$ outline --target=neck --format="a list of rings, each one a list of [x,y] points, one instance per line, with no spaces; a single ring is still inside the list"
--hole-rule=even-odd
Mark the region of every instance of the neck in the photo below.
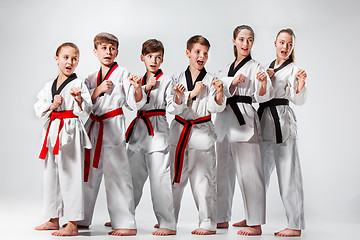
[[[280,58],[278,57],[275,62],[275,66],[278,66],[282,64],[287,60],[290,58],[286,57],[288,58]]]
[[[240,55],[238,55],[236,60],[235,63],[237,65],[248,56]]]
[[[191,74],[192,80],[194,83],[196,79],[200,73],[202,69],[200,70],[199,70],[191,65],[190,64],[189,69]]]
[[[61,72],[60,72],[58,77],[57,84],[60,85],[69,77],[65,75]]]

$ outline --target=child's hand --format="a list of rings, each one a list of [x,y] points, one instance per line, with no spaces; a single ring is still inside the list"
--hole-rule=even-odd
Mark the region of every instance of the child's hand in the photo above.
[[[192,96],[192,98],[200,94],[201,90],[202,92],[204,88],[204,85],[202,81],[198,81],[198,83],[197,81],[194,88],[191,92],[192,94],[191,98]]]
[[[113,84],[111,80],[105,80],[97,87],[99,88],[101,93],[104,93],[112,89]]]
[[[61,104],[63,100],[63,97],[62,96],[58,94],[59,95],[55,95],[53,101],[53,102],[50,106],[49,110],[53,110],[59,107]]]
[[[267,80],[267,77],[265,73],[263,72],[258,72],[256,76],[257,80],[259,81],[263,84],[265,84]]]
[[[131,75],[129,78],[130,84],[134,86],[134,88],[140,88],[141,86],[141,78],[139,76],[135,75]]]
[[[223,90],[223,86],[222,81],[216,78],[214,80],[213,78],[212,84],[216,90],[218,92],[222,92]]]
[[[82,102],[81,91],[79,88],[75,87],[74,87],[72,88],[71,88],[70,92],[71,96],[73,96],[78,103],[81,103]]]
[[[299,70],[298,70],[297,74],[296,74],[299,81],[303,83],[304,83],[306,78],[307,78],[307,74],[306,74],[305,70],[301,69]]]
[[[151,77],[146,84],[145,89],[146,92],[150,90],[153,86],[155,86],[157,81],[155,77]]]
[[[270,78],[272,78],[274,76],[275,72],[273,68],[268,68],[266,71]]]
[[[232,85],[238,85],[236,84],[241,83],[245,82],[246,76],[242,75],[244,74],[240,74],[236,76],[233,80],[231,84]]]
[[[183,94],[185,90],[185,88],[182,84],[178,83],[173,87],[173,89],[175,93],[175,94],[179,96]]]
[[[178,83],[173,87],[173,89],[176,95],[175,98],[175,103],[179,105],[180,104],[182,103],[182,99],[184,91],[185,91],[185,87],[182,84]]]

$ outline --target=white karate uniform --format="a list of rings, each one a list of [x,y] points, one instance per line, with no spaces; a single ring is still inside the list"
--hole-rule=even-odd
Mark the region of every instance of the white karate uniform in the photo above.
[[[135,210],[133,196],[133,190],[129,164],[126,151],[125,138],[125,116],[122,114],[114,117],[103,120],[104,127],[103,132],[103,140],[101,150],[100,160],[98,168],[93,168],[93,158],[100,125],[95,122],[90,132],[90,139],[94,146],[90,151],[91,160],[89,176],[88,182],[84,182],[85,196],[85,219],[77,224],[87,226],[91,225],[94,208],[103,174],[104,176],[106,193],[108,209],[112,226],[112,229],[126,228],[129,229],[136,229],[135,216]],[[100,116],[110,111],[126,106],[131,110],[141,106],[146,100],[143,92],[143,99],[136,104],[134,96],[134,89],[127,78],[131,75],[125,68],[118,66],[111,74],[108,79],[112,81],[113,85],[112,89],[104,93],[104,95],[97,98],[93,101],[94,107],[92,113],[96,116]],[[97,80],[98,72],[89,75],[84,81],[92,94],[97,86]],[[86,124],[87,132],[90,128],[91,118]]]
[[[153,205],[153,209],[160,228],[164,228],[176,230],[176,226],[171,183],[169,142],[170,140],[169,128],[166,116],[159,115],[148,117],[154,132],[153,136],[149,135],[144,119],[137,118],[129,142],[127,150],[130,164],[134,192],[135,208],[138,205],[141,198],[144,184],[148,176],[150,180],[150,188]],[[172,79],[165,75],[163,75],[158,78],[157,82],[150,91],[149,100],[140,110],[145,111],[160,109],[164,110],[167,109],[169,113],[177,114],[180,106],[174,107],[175,102],[173,100],[172,87],[173,89]],[[143,88],[145,92],[145,86]]]
[[[236,104],[242,114],[245,121],[245,126],[240,124],[230,104],[227,105],[224,111],[216,115],[215,123],[215,127],[218,137],[216,146],[217,154],[217,223],[228,222],[231,220],[231,215],[232,203],[234,192],[236,174],[241,189],[247,223],[249,226],[265,224],[265,191],[263,170],[260,153],[260,125],[257,113],[253,106],[247,103],[237,102]],[[235,86],[231,86],[234,77],[228,77],[228,72],[231,67],[231,63],[218,72],[216,76],[224,81],[224,92],[227,97],[234,96],[246,96],[250,97],[257,102],[263,102],[269,100],[271,96],[272,87],[269,77],[267,83],[267,87],[265,95],[259,97],[259,91],[262,83],[256,79],[257,72],[265,72],[264,68],[255,60],[251,59],[236,72],[234,76],[242,74],[246,77],[245,83],[240,83]]]
[[[304,220],[303,192],[302,179],[298,153],[297,146],[297,130],[295,114],[289,106],[285,105],[275,106],[279,116],[282,135],[283,143],[276,143],[276,138],[274,121],[269,108],[265,108],[261,119],[262,137],[261,150],[264,172],[266,188],[268,187],[271,174],[276,165],[280,193],[285,209],[288,222],[288,228],[297,230],[304,229],[305,225]],[[296,74],[299,69],[293,62],[276,72],[272,80],[275,98],[287,99],[297,105],[302,105],[305,101],[307,90],[305,85],[302,91],[296,94],[297,84]]]
[[[184,189],[189,179],[196,206],[199,212],[199,227],[212,231],[216,231],[216,164],[215,147],[216,135],[213,123],[210,121],[203,123],[195,124],[191,130],[188,143],[185,149],[183,165],[181,175],[180,183],[173,183],[174,204],[176,221],[178,221],[181,200]],[[221,106],[215,102],[216,89],[212,86],[213,75],[207,73],[203,79],[204,87],[203,91],[194,99],[188,100],[190,92],[188,89],[185,72],[173,76],[174,81],[183,85],[186,89],[184,94],[183,103],[184,104],[182,113],[177,115],[186,120],[194,120],[214,113],[223,111],[226,105],[225,96],[223,97]],[[171,151],[170,149],[172,165],[171,167],[172,179],[174,176],[175,153],[179,138],[184,126],[174,119],[171,124],[170,130]]]
[[[84,148],[91,148],[91,144],[80,117],[85,118],[90,114],[92,106],[90,94],[83,81],[72,75],[75,78],[67,84],[62,84],[62,89],[59,93],[63,98],[61,105],[55,110],[59,112],[71,110],[79,118],[69,118],[63,119],[64,124],[59,134],[59,150],[58,155],[53,155],[53,151],[56,141],[61,120],[57,118],[51,121],[47,139],[47,145],[48,149],[44,163],[44,203],[43,214],[46,219],[64,217],[71,221],[77,221],[83,219],[84,215],[83,196],[83,160]],[[43,89],[39,92],[37,101],[34,106],[36,115],[41,118],[48,119],[45,124],[43,130],[43,139],[45,140],[46,133],[50,122],[50,115],[53,111],[48,110],[53,101],[52,89],[54,80],[46,83]],[[81,90],[82,101],[81,109],[75,99],[71,95],[69,90],[75,86]]]

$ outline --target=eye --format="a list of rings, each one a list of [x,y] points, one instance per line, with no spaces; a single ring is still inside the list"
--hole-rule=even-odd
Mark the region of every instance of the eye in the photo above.
[[[198,54],[201,52],[198,50],[195,52]]]
[[[116,50],[115,47],[112,47],[111,50],[115,51]]]

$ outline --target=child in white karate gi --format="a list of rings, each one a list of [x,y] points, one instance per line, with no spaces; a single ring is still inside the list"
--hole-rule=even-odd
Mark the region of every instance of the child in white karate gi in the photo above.
[[[178,221],[181,200],[185,186],[186,186],[189,179],[196,206],[199,212],[199,227],[191,233],[201,235],[216,234],[216,164],[215,147],[216,135],[213,123],[211,121],[211,113],[222,112],[227,104],[223,95],[223,89],[222,82],[206,72],[204,66],[207,61],[210,44],[208,40],[200,35],[197,35],[190,38],[187,43],[186,55],[189,59],[190,64],[186,71],[176,75],[172,78],[177,82],[185,86],[184,105],[181,114],[176,115],[170,126],[172,173],[174,202],[176,221]]]
[[[277,58],[268,67],[267,72],[271,79],[274,91],[274,99],[260,104],[258,111],[259,116],[261,120],[262,136],[261,150],[264,169],[266,188],[269,184],[270,176],[275,166],[276,166],[280,192],[285,209],[288,222],[288,227],[274,234],[277,236],[301,236],[301,231],[305,226],[304,219],[303,190],[302,179],[297,144],[297,130],[295,114],[289,105],[289,101],[297,105],[302,105],[305,101],[307,90],[305,86],[306,72],[294,64],[294,51],[295,37],[292,29],[283,29],[278,34],[275,41],[276,52]]]
[[[88,117],[92,107],[90,95],[86,86],[82,80],[78,79],[74,72],[78,64],[79,58],[79,50],[75,44],[71,43],[64,43],[57,48],[55,60],[58,65],[59,71],[58,77],[53,81],[46,83],[44,88],[39,92],[37,101],[34,106],[37,117],[48,119],[45,124],[43,133],[44,137],[44,143],[39,158],[44,159],[44,217],[50,220],[35,228],[37,230],[58,230],[51,234],[55,236],[73,236],[78,235],[77,221],[84,219],[83,192],[83,164],[84,148],[91,148],[91,144],[80,118],[81,117]],[[60,230],[59,229],[59,218],[65,216],[69,221],[66,227]]]
[[[176,227],[171,182],[170,166],[169,129],[168,123],[165,115],[167,111],[172,114],[177,114],[179,109],[173,106],[174,104],[181,105],[182,101],[183,93],[185,89],[182,85],[178,84],[174,86],[171,78],[165,75],[159,67],[163,61],[164,51],[163,43],[155,39],[150,39],[142,44],[141,61],[145,62],[146,72],[142,79],[142,87],[146,94],[147,98],[146,104],[137,112],[137,116],[131,123],[128,128],[126,135],[126,139],[129,144],[127,151],[129,159],[134,191],[135,208],[141,199],[144,183],[149,175],[150,186],[154,212],[158,223],[159,230],[152,233],[155,235],[171,235],[176,234]]]
[[[216,115],[215,124],[218,140],[216,145],[217,155],[217,228],[228,228],[231,217],[231,211],[235,185],[235,178],[237,177],[241,190],[244,204],[246,219],[239,223],[233,225],[247,228],[238,231],[238,235],[260,235],[262,232],[261,225],[265,223],[265,189],[263,169],[260,151],[260,123],[255,109],[252,105],[253,99],[257,102],[263,102],[267,101],[271,98],[270,94],[272,90],[270,80],[267,76],[263,67],[256,61],[252,59],[250,54],[254,40],[254,30],[249,26],[244,25],[234,28],[233,37],[235,60],[232,64],[229,64],[216,75],[218,77],[224,81],[224,92],[227,97],[227,106],[224,111]]]
[[[132,183],[125,142],[125,117],[123,113],[122,106],[127,106],[130,110],[140,108],[146,101],[145,94],[143,94],[140,83],[141,79],[135,76],[130,76],[129,72],[114,61],[118,53],[118,48],[119,44],[118,40],[114,35],[107,33],[100,33],[94,37],[94,53],[98,58],[101,65],[100,70],[89,75],[85,80],[85,84],[89,88],[94,107],[89,119],[86,124],[86,128],[93,146],[92,150],[86,152],[85,159],[85,182],[84,186],[85,214],[85,219],[78,224],[87,227],[91,224],[95,204],[102,178],[104,176],[108,209],[113,231],[108,234],[113,235],[134,235],[137,233],[135,220],[135,212]]]

